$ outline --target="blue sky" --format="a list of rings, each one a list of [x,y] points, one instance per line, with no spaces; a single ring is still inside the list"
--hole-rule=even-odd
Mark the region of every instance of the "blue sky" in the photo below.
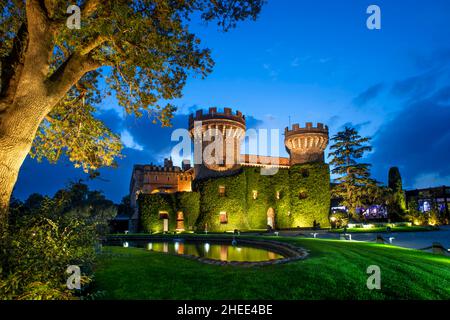
[[[220,109],[226,107],[240,110],[248,116],[249,127],[283,129],[290,122],[322,122],[329,125],[331,136],[348,124],[360,129],[361,134],[371,136],[374,150],[366,159],[373,164],[372,173],[379,180],[385,183],[389,166],[399,166],[406,187],[411,188],[450,184],[450,43],[450,0],[343,1],[269,0],[257,21],[240,23],[237,28],[226,33],[220,32],[215,25],[193,24],[191,28],[201,39],[204,46],[210,48],[216,64],[213,73],[205,79],[189,78],[183,97],[173,102],[179,107],[172,128],[160,128],[145,118],[137,119],[124,115],[112,98],[105,100],[99,108],[99,117],[116,132],[121,134],[126,147],[117,169],[102,169],[100,178],[89,182],[92,188],[103,190],[107,197],[117,201],[128,192],[133,163],[160,163],[163,157],[169,155],[174,143],[169,140],[173,129],[187,126],[188,113],[196,109],[216,106]],[[23,198],[34,192],[51,195],[71,180],[85,179],[83,172],[64,159],[55,166],[27,158],[22,168],[14,193],[16,197]],[[366,7],[376,3],[381,9],[381,30],[369,30],[366,26]],[[284,147],[279,154],[286,155]]]

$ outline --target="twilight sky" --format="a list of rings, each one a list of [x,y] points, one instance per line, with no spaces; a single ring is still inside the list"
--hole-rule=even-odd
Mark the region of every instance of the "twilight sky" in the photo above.
[[[363,135],[372,136],[374,151],[365,159],[373,164],[372,173],[379,181],[386,182],[389,166],[400,167],[406,189],[450,184],[450,0],[344,1],[320,0],[269,0],[256,22],[245,22],[227,33],[220,32],[215,25],[194,24],[191,29],[202,39],[203,45],[212,49],[212,55],[216,63],[213,73],[206,79],[190,78],[184,91],[184,96],[174,102],[179,108],[171,128],[160,128],[144,117],[139,119],[125,115],[112,97],[99,106],[98,116],[114,131],[121,134],[125,158],[118,161],[119,168],[102,168],[100,178],[89,182],[92,188],[105,191],[106,196],[117,202],[127,193],[133,164],[160,163],[176,143],[169,140],[173,129],[186,127],[188,114],[197,109],[213,106],[237,108],[247,115],[248,128],[283,128],[290,123],[323,122],[330,127],[330,137],[347,125],[356,126]],[[14,195],[22,199],[34,192],[51,195],[71,180],[86,179],[86,175],[65,159],[54,165],[27,158],[21,170]],[[381,7],[381,30],[367,30],[366,25],[366,7],[375,3]],[[286,156],[283,144],[279,155]]]

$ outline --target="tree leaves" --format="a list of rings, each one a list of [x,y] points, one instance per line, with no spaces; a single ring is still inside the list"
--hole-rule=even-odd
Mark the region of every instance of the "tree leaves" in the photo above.
[[[96,107],[94,105],[101,100],[100,94],[97,88],[97,81],[98,73],[88,73],[71,91],[61,103],[57,105],[41,124],[29,155],[39,161],[45,158],[52,163],[57,162],[62,155],[66,154],[76,167],[81,167],[86,172],[94,171],[103,166],[115,166],[115,158],[120,158],[122,147],[119,136],[113,133],[99,120],[95,118]]]
[[[236,26],[236,22],[250,18],[255,20],[265,0],[139,0],[131,1],[113,0],[109,1],[89,0],[78,1],[81,11],[81,30],[66,28],[67,7],[74,2],[64,0],[42,1],[40,6],[33,6],[33,13],[25,11],[24,0],[5,0],[0,5],[0,56],[3,72],[5,59],[10,54],[20,26],[25,23],[29,26],[31,14],[45,15],[44,20],[49,26],[47,34],[51,34],[53,47],[48,54],[48,66],[36,66],[40,70],[49,70],[44,84],[48,89],[49,97],[59,97],[40,126],[30,154],[40,160],[45,157],[51,162],[56,162],[65,152],[76,167],[81,167],[86,171],[95,170],[102,166],[114,165],[114,159],[120,156],[121,147],[118,137],[95,118],[97,108],[105,94],[116,96],[118,103],[129,114],[140,116],[148,113],[154,122],[160,122],[162,126],[169,126],[176,108],[169,100],[181,97],[188,76],[197,74],[204,78],[211,72],[214,65],[209,48],[202,48],[200,39],[189,30],[190,19],[200,17],[206,22],[215,21],[225,31]],[[15,75],[10,75],[2,80],[1,86],[6,88]],[[97,81],[100,73],[104,76],[106,85]],[[28,48],[33,48],[37,43],[28,43]],[[104,66],[99,70],[94,70],[99,66]]]

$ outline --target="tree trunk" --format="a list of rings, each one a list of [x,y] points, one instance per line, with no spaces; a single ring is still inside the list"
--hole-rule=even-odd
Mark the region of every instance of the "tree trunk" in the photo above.
[[[0,115],[0,210],[0,226],[6,226],[7,222],[7,214],[10,198],[15,184],[17,180],[20,168],[31,148],[33,140],[39,125],[46,113],[46,111],[44,99],[39,99],[32,95],[29,95],[26,104],[14,105],[7,109],[4,113]]]
[[[94,60],[89,56],[89,52],[103,42],[96,41],[81,53],[77,51],[71,54],[63,64],[49,76],[50,72],[50,63],[54,50],[54,38],[58,25],[53,24],[46,11],[42,1],[31,0],[26,2],[26,27],[22,26],[18,36],[19,40],[7,60],[8,73],[2,72],[2,87],[0,99],[0,228],[7,223],[7,215],[10,198],[19,173],[20,168],[30,150],[39,125],[45,117],[51,110],[79,80],[84,74],[100,67],[101,63]],[[95,10],[97,1],[91,3],[90,10]]]

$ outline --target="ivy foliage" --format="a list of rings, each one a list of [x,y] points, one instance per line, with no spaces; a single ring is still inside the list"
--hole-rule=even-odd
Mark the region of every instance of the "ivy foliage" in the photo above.
[[[168,214],[169,230],[176,230],[177,212],[179,211],[183,211],[184,225],[187,230],[195,228],[199,212],[200,198],[198,192],[181,192],[179,193],[165,194],[161,193],[155,194],[140,194],[138,200],[141,227],[142,231],[150,233],[163,232],[163,221],[160,217],[160,213],[164,212]]]
[[[290,168],[289,177],[289,182],[291,193],[291,210],[293,226],[313,226],[314,222],[319,223],[321,227],[329,227],[329,219],[328,219],[330,204],[330,176],[328,164],[318,163],[311,163],[309,164],[296,165]]]
[[[330,189],[330,177],[328,165],[319,162],[292,166],[290,169],[281,169],[274,175],[261,175],[259,168],[245,167],[234,175],[198,180],[194,181],[193,188],[196,192],[188,193],[141,195],[138,200],[141,214],[141,222],[143,230],[149,232],[162,232],[163,224],[159,217],[159,211],[167,211],[169,215],[169,229],[175,229],[176,211],[183,211],[186,229],[192,225],[193,229],[224,232],[232,230],[265,229],[268,224],[268,211],[271,207],[275,213],[275,228],[312,227],[314,222],[319,223],[321,227],[329,227]],[[220,219],[221,213],[226,215],[226,223]]]

